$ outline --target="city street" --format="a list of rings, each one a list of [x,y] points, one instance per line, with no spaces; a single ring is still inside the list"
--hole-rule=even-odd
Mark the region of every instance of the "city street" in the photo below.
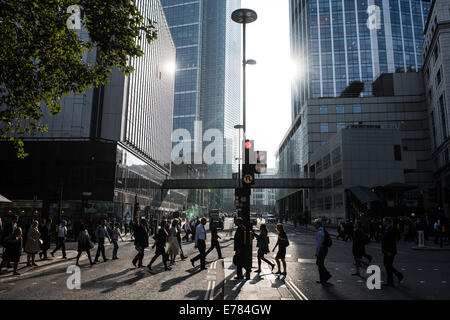
[[[351,242],[346,243],[333,237],[333,243],[326,261],[326,266],[333,276],[330,281],[334,286],[324,287],[316,283],[318,276],[314,255],[315,247],[315,232],[301,228],[286,227],[290,243],[286,256],[288,275],[280,278],[270,273],[263,261],[263,271],[259,276],[252,272],[252,281],[241,281],[231,280],[236,275],[229,263],[233,254],[233,219],[226,219],[224,230],[219,232],[224,260],[216,260],[217,254],[214,249],[207,258],[207,271],[199,271],[199,261],[194,269],[189,260],[198,253],[192,242],[183,245],[183,249],[188,258],[182,262],[178,257],[171,271],[165,271],[161,259],[157,260],[151,273],[147,268],[136,268],[130,263],[136,253],[132,241],[120,242],[119,259],[99,263],[91,267],[84,254],[80,260],[81,270],[81,289],[68,290],[66,282],[70,275],[66,273],[68,266],[75,264],[73,250],[68,251],[68,261],[62,260],[58,251],[48,265],[38,261],[39,267],[25,267],[26,256],[22,255],[19,271],[22,275],[17,277],[3,271],[0,277],[0,300],[14,299],[135,300],[199,300],[256,299],[254,295],[245,293],[253,291],[247,287],[258,286],[266,293],[258,296],[257,300],[270,300],[279,296],[281,300],[315,300],[402,299],[450,299],[450,255],[448,251],[422,251],[412,250],[413,243],[398,242],[398,253],[394,265],[406,275],[403,283],[393,288],[384,287],[380,290],[368,290],[365,279],[350,275],[354,270],[353,259],[351,253]],[[367,246],[367,252],[373,256],[372,264],[381,266],[383,280],[385,276],[379,244],[373,242]],[[270,249],[277,243],[273,225],[269,224]],[[145,252],[144,265],[148,264],[154,252],[150,247]],[[107,258],[111,258],[112,246],[108,245],[106,250]],[[254,249],[254,269],[256,265],[256,249]],[[273,260],[274,252],[268,256]],[[95,255],[96,250],[92,250],[90,254]],[[209,248],[209,232],[207,242]]]

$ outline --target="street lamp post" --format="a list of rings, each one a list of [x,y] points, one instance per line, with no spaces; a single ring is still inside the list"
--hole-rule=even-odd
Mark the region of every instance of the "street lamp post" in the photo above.
[[[246,24],[256,21],[257,17],[256,12],[250,9],[238,9],[233,12],[231,16],[232,20],[243,25],[243,58],[242,62],[243,68],[243,123],[242,127],[243,131],[243,140],[246,141],[246,65],[257,63],[253,60],[246,60]],[[245,252],[246,252],[244,260],[245,262],[246,278],[250,280],[250,275],[252,264],[252,249],[250,215],[249,200],[250,202],[250,187],[246,186],[245,196],[247,197],[245,205],[243,209],[244,219],[244,224],[247,229],[245,233],[244,241],[246,249]],[[245,152],[244,164],[248,166],[248,152]],[[239,182],[239,187],[241,186],[241,182]]]
[[[254,64],[254,60],[246,61],[246,24],[254,22],[257,18],[256,12],[250,9],[237,9],[232,14],[232,20],[243,25],[243,140],[247,139],[246,138],[246,64]]]

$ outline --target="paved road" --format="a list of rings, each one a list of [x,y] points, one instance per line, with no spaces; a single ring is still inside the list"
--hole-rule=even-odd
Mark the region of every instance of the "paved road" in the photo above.
[[[369,290],[366,285],[366,279],[353,276],[354,268],[350,242],[346,243],[340,240],[334,240],[326,261],[326,266],[333,276],[330,281],[334,286],[324,288],[315,282],[319,278],[315,262],[315,233],[302,229],[287,228],[287,233],[291,243],[287,250],[288,275],[287,280],[291,281],[309,300],[347,299],[450,299],[450,252],[422,251],[411,250],[412,244],[402,242],[398,243],[398,253],[394,264],[405,276],[405,280],[395,288],[384,287],[380,290]],[[374,257],[372,263],[380,266],[382,273],[382,280],[385,280],[385,276],[380,245],[373,242],[366,247],[368,253]],[[364,270],[360,273],[364,275]]]
[[[198,253],[192,243],[184,244],[183,249],[189,258],[183,261],[178,258],[171,271],[165,272],[160,257],[151,272],[145,268],[138,269],[132,266],[131,260],[136,253],[132,242],[120,242],[119,260],[103,262],[91,267],[84,255],[80,261],[81,267],[81,290],[69,290],[65,284],[70,274],[66,273],[67,267],[74,264],[74,258],[64,261],[60,260],[60,252],[49,264],[33,268],[22,267],[22,275],[18,277],[3,272],[0,276],[0,299],[80,299],[93,300],[128,299],[195,300],[231,298],[231,295],[224,295],[225,282],[230,281],[233,274],[225,277],[224,260],[218,260],[215,250],[207,257],[209,270],[199,272],[198,261],[195,269],[188,260]],[[400,243],[395,265],[405,274],[405,282],[396,288],[385,288],[378,290],[367,290],[365,280],[351,275],[354,268],[350,242],[334,240],[325,264],[334,277],[329,281],[335,285],[325,288],[315,282],[318,277],[314,254],[314,244],[315,234],[311,231],[287,228],[290,244],[287,250],[288,276],[279,278],[280,286],[283,282],[295,298],[303,300],[344,299],[450,299],[450,252],[425,252],[411,250],[411,244]],[[221,243],[224,257],[229,259],[233,255],[232,226],[232,218],[226,221],[225,230],[219,233],[222,238]],[[371,243],[366,250],[375,258],[372,264],[380,264],[383,280],[385,276],[379,244]],[[271,248],[276,244],[274,226],[269,225]],[[145,254],[144,263],[147,264],[154,252],[150,247]],[[106,251],[109,258],[112,253],[112,247],[108,246]],[[76,255],[72,250],[68,257]]]

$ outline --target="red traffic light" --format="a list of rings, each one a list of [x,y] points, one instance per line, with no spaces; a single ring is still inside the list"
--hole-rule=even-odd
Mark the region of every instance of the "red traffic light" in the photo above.
[[[252,145],[251,141],[250,140],[246,140],[244,145],[245,149],[251,149]]]

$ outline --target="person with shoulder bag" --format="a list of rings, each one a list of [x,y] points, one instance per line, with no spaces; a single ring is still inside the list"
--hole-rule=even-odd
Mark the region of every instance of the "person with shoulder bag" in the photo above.
[[[287,275],[286,263],[285,259],[286,253],[286,249],[289,245],[289,241],[287,236],[284,230],[284,228],[283,224],[279,223],[278,223],[276,227],[276,229],[278,233],[278,240],[275,246],[272,251],[273,251],[273,253],[278,246],[278,251],[276,256],[275,259],[277,264],[278,270],[275,274],[286,275]],[[284,271],[285,272],[281,272],[280,263],[280,259],[283,265]]]
[[[79,266],[79,259],[82,253],[82,252],[86,252],[87,255],[91,266],[96,263],[92,262],[92,261],[90,253],[90,250],[94,248],[94,245],[90,238],[89,233],[88,233],[86,224],[83,224],[77,240],[78,242],[78,254],[76,258],[76,265]]]
[[[275,264],[271,262],[263,256],[266,256],[264,255],[270,253],[269,245],[270,241],[268,236],[268,232],[267,228],[265,224],[261,224],[260,227],[260,233],[259,235],[254,232],[253,233],[253,234],[257,240],[257,245],[258,251],[257,255],[258,259],[258,269],[254,272],[259,273],[261,272],[261,265],[262,261],[263,261],[270,265],[271,267],[272,272],[274,270]]]
[[[39,252],[42,241],[40,238],[41,235],[38,229],[39,224],[38,220],[34,220],[31,227],[28,229],[27,236],[27,240],[25,246],[25,251],[27,254],[27,266],[38,266],[35,262],[35,255]]]

